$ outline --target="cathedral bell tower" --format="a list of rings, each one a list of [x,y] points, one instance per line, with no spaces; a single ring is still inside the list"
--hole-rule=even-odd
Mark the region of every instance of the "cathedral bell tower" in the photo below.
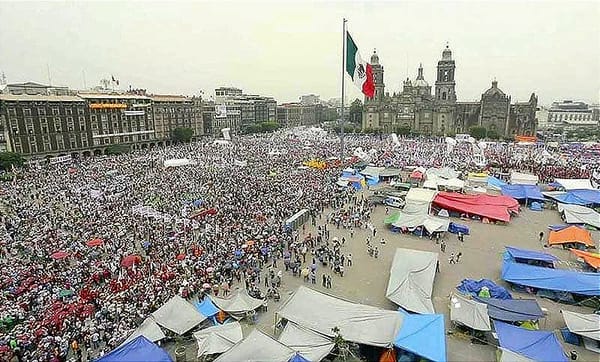
[[[385,85],[384,84],[384,70],[382,66],[379,62],[379,58],[375,50],[374,51],[370,59],[370,63],[372,67],[374,81],[375,91],[373,99],[369,101],[382,102],[384,98]],[[366,102],[370,100],[365,99]]]
[[[437,69],[437,78],[435,84],[435,100],[439,103],[456,103],[455,82],[455,62],[452,58],[452,52],[447,44],[442,53],[442,59],[438,62]]]

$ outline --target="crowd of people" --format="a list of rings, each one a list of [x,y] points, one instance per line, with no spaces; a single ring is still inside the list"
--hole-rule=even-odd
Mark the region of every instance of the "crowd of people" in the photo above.
[[[63,361],[68,350],[85,349],[94,357],[115,347],[147,316],[176,294],[189,299],[209,293],[227,296],[235,287],[244,287],[260,298],[276,292],[284,276],[275,270],[277,263],[287,272],[317,284],[316,269],[318,264],[329,267],[333,274],[344,275],[344,269],[352,265],[352,256],[343,253],[344,239],[330,238],[329,228],[347,229],[351,236],[355,228],[370,228],[375,239],[376,229],[370,222],[371,205],[351,188],[340,188],[335,182],[342,168],[356,159],[331,161],[325,169],[302,166],[309,159],[333,160],[340,150],[335,136],[323,136],[305,131],[300,132],[282,131],[268,135],[240,137],[227,144],[205,141],[134,152],[128,154],[75,160],[68,164],[24,168],[17,171],[16,181],[0,184],[0,256],[3,266],[0,270],[0,353],[14,354],[26,361]],[[371,161],[379,166],[453,166],[462,170],[476,170],[481,167],[474,164],[472,147],[457,145],[449,154],[442,140],[433,139],[401,140],[398,146],[380,136],[355,136],[346,139],[348,149],[374,150]],[[485,148],[487,162],[499,169],[531,170],[543,178],[546,172],[559,177],[583,177],[598,164],[598,158],[584,159],[590,152],[555,150],[548,156],[537,147],[521,148],[511,145]],[[316,235],[306,235],[286,224],[286,220],[303,208],[308,210],[310,223],[317,229]],[[165,159],[184,159],[193,160],[193,165],[164,168]],[[331,276],[323,274],[322,285],[331,288]],[[564,152],[577,159],[563,163]],[[376,258],[379,251],[366,240]]]

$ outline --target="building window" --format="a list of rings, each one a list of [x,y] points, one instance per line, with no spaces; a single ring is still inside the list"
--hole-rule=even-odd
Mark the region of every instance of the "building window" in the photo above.
[[[57,108],[52,108],[52,115],[59,115],[59,109]]]
[[[14,108],[8,108],[8,115],[11,116],[16,116],[16,109]]]
[[[38,115],[43,116],[47,115],[46,114],[46,109],[44,108],[40,108],[42,107],[38,108]]]
[[[77,109],[78,116],[79,115],[84,115],[84,109],[80,107]]]
[[[31,109],[27,108],[24,108],[23,110],[23,114],[26,116],[31,116]]]
[[[72,109],[68,108],[66,110],[66,115],[72,115],[73,111],[72,113]]]

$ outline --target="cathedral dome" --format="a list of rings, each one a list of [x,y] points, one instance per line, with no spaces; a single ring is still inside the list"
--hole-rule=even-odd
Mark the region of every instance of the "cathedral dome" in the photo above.
[[[423,74],[423,68],[421,63],[418,69],[418,74],[416,80],[415,78],[414,86],[417,87],[429,87],[429,84],[425,80]]]
[[[375,50],[374,51],[371,57],[371,65],[375,65],[379,64],[379,58]]]
[[[493,79],[491,88],[490,88],[483,93],[483,97],[488,98],[492,97],[497,95],[501,97],[505,97],[506,95],[499,89],[497,85],[498,83],[495,79],[494,81]]]

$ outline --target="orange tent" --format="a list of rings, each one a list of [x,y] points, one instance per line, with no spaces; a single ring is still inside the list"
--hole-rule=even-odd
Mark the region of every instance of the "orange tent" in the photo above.
[[[587,252],[574,249],[570,249],[572,253],[573,253],[578,257],[582,258],[585,262],[591,266],[596,269],[600,269],[600,254]]]
[[[549,244],[553,245],[571,243],[578,243],[583,244],[589,247],[594,247],[594,243],[591,236],[590,232],[584,229],[580,228],[576,226],[571,226],[559,231],[551,231],[549,237]]]

